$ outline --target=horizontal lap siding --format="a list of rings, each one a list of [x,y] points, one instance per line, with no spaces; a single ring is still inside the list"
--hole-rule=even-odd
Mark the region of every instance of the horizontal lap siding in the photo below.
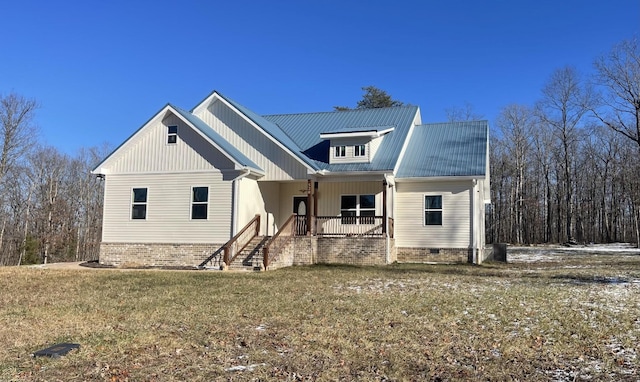
[[[363,182],[322,182],[319,185],[318,216],[339,216],[341,212],[341,195],[367,195],[374,194],[376,199],[376,215],[382,216],[382,179],[378,182],[373,182],[369,181]]]
[[[471,181],[461,181],[459,182],[418,182],[414,183],[400,182],[396,183],[395,222],[394,220],[396,247],[453,248],[468,248],[470,244],[471,216],[470,195]],[[443,226],[424,226],[424,195],[442,195],[443,209]]]
[[[193,173],[110,175],[105,178],[105,195],[103,237],[103,242],[122,243],[224,243],[230,238],[232,181],[223,181],[219,171]],[[191,190],[192,186],[209,186],[208,220],[191,220]],[[147,215],[146,220],[131,220],[131,194],[134,187],[148,188]]]

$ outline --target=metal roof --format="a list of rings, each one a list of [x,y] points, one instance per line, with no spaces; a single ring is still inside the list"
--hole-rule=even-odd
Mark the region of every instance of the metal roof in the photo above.
[[[294,140],[293,140],[275,123],[261,116],[240,104],[216,91],[219,96],[228,102],[234,107],[257,125],[261,127],[264,131],[284,146],[313,169],[318,171],[319,167],[315,162],[303,154],[303,151]]]
[[[415,127],[395,178],[435,177],[454,176],[486,176],[487,145],[488,137],[488,121],[467,121],[466,122],[436,123],[419,125]]]
[[[317,168],[334,172],[367,171],[390,171],[394,168],[409,130],[412,125],[418,111],[418,106],[395,107],[372,109],[356,109],[352,110],[314,113],[268,115],[261,117],[277,127],[300,148],[303,155],[313,160]],[[329,141],[320,138],[321,133],[345,131],[382,130],[394,126],[394,130],[385,135],[372,162],[365,163],[328,164],[329,149]]]
[[[203,121],[199,118],[191,113],[173,105],[168,105],[183,117],[197,129],[204,134],[237,163],[242,166],[264,173],[262,169],[226,140]]]

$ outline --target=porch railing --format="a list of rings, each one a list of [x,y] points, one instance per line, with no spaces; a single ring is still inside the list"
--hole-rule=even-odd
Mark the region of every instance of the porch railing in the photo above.
[[[381,216],[345,216],[341,217],[331,216],[318,216],[316,219],[316,236],[384,236],[383,226],[384,218]]]
[[[263,248],[263,264],[265,271],[271,262],[277,259],[277,256],[280,252],[289,242],[293,237],[297,235],[298,222],[302,220],[296,218],[299,216],[293,214],[288,219],[275,235],[270,238]]]
[[[231,239],[223,246],[224,255],[223,260],[227,268],[240,253],[244,250],[254,237],[258,236],[260,228],[260,215],[254,215],[256,216]]]

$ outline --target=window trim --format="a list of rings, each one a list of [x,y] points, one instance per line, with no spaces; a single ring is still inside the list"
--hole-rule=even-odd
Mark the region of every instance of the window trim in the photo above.
[[[210,198],[209,194],[210,188],[209,186],[190,186],[190,220],[209,220],[209,204]],[[207,200],[203,202],[201,201],[195,201],[195,188],[207,188]],[[206,216],[203,218],[198,217],[194,217],[194,205],[206,205]]]
[[[354,157],[366,157],[366,144],[360,144],[358,145],[354,145]]]
[[[166,144],[168,145],[172,145],[177,144],[178,129],[178,125],[168,125],[167,128],[167,139]],[[172,128],[175,128],[175,132],[171,132]]]
[[[423,213],[422,217],[423,221],[423,226],[443,226],[444,209],[443,200],[443,194],[423,194]],[[427,212],[440,212],[440,224],[427,224]],[[427,197],[440,197],[440,208],[427,208]]]
[[[334,146],[334,157],[337,158],[344,158],[347,156],[346,153],[346,146],[344,145],[336,145],[338,146]]]
[[[148,187],[132,187],[130,195],[130,206],[131,204],[130,212],[130,220],[147,220],[147,210],[149,195],[149,191]],[[145,201],[135,201],[135,191],[140,189],[145,189]],[[137,206],[144,206],[144,217],[134,217],[134,208]]]
[[[377,196],[374,192],[373,194],[340,194],[340,214],[341,220],[341,224],[350,225],[354,224],[358,225],[362,224],[367,225],[375,224],[375,220],[377,204],[376,197]],[[355,208],[342,208],[342,198],[346,196],[356,196],[356,203]],[[373,200],[374,204],[373,208],[370,207],[364,208],[361,207],[361,196],[373,196]],[[355,216],[343,216],[343,211],[355,211]],[[364,211],[373,211],[373,216],[363,216],[362,213]],[[362,218],[374,218],[371,223],[361,222]],[[355,218],[355,223],[345,223],[345,218],[351,218]]]

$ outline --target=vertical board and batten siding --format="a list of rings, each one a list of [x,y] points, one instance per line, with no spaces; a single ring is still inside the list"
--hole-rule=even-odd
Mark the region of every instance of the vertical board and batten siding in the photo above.
[[[306,191],[308,186],[307,180],[303,182],[289,182],[281,183],[279,189],[279,216],[277,222],[278,227],[282,226],[293,213],[293,200],[294,196],[299,197],[307,197]],[[306,206],[308,207],[313,208],[313,206]]]
[[[431,182],[396,182],[395,219],[395,243],[397,247],[448,248],[469,248],[471,244],[471,206],[470,202],[472,181],[435,181]],[[442,195],[443,211],[442,209],[443,222],[442,226],[425,226],[424,221],[424,195]]]
[[[378,182],[369,181],[363,182],[352,181],[347,183],[337,182],[319,182],[318,213],[319,216],[339,216],[341,212],[341,195],[367,195],[374,194],[376,206],[375,211],[376,216],[382,216],[382,181]]]
[[[259,166],[267,174],[260,180],[290,180],[307,178],[307,168],[301,163],[286,152],[257,129],[236,112],[223,103],[219,101],[212,104],[198,116],[226,140]]]
[[[108,243],[224,243],[230,238],[231,228],[231,208],[232,181],[223,181],[221,172],[210,171],[200,173],[126,174],[111,174],[105,178],[104,220],[102,241]],[[193,186],[209,186],[208,220],[191,220],[191,195]],[[131,220],[132,196],[132,188],[148,188],[146,220]]]
[[[209,143],[179,118],[172,114],[157,123],[142,130],[126,144],[126,149],[119,152],[108,162],[108,173],[114,174],[192,171],[211,170],[215,168],[222,169],[232,169],[234,165],[227,157],[211,147]],[[167,144],[167,128],[170,124],[178,126],[178,138],[175,144]]]
[[[382,181],[378,182],[371,181],[357,182],[325,182],[319,181],[318,192],[318,216],[340,216],[341,210],[341,195],[360,195],[375,194],[376,210],[375,215],[382,216]],[[280,216],[278,220],[278,225],[282,225],[293,212],[293,197],[306,197],[307,181],[304,182],[291,182],[281,183],[279,191]],[[313,205],[309,206],[313,212]],[[313,203],[313,197],[311,203]]]

